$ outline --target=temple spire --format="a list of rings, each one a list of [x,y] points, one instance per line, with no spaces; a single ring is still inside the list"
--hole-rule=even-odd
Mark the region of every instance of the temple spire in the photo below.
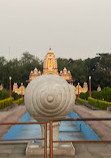
[[[52,51],[50,47],[49,49],[49,53],[52,53]]]
[[[57,61],[54,54],[51,49],[50,47],[49,50],[49,51],[46,56],[44,60],[43,67],[43,74],[58,74]]]

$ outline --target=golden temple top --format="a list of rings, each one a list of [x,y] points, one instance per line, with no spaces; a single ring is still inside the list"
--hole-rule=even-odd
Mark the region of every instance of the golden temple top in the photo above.
[[[50,47],[49,51],[45,57],[43,65],[43,74],[58,74],[57,61],[54,54],[51,49]]]
[[[49,53],[52,53],[52,51],[50,47],[49,49]]]

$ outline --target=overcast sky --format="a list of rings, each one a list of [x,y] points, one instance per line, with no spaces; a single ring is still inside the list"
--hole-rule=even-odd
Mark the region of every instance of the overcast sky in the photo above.
[[[95,57],[96,53],[111,52],[111,0],[0,0],[0,56],[4,56],[8,59],[15,58],[15,57],[20,58],[23,52],[28,51],[32,54],[37,56],[42,60],[50,48],[51,47],[56,57],[60,57],[77,59],[80,58],[84,59],[90,57]]]

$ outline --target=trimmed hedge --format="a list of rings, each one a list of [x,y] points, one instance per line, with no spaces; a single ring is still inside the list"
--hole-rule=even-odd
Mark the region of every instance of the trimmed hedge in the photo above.
[[[104,99],[104,95],[103,97],[102,92],[104,90],[97,92],[99,91],[95,91],[95,90],[91,92],[91,97],[95,99],[102,100]]]
[[[19,105],[22,103],[23,103],[24,99],[23,101],[23,98],[19,98],[21,99],[14,100],[13,103],[15,103]]]
[[[81,92],[80,94],[80,98],[86,100],[88,100],[89,95],[89,91],[88,91],[85,93]]]
[[[103,110],[106,110],[108,108],[106,107],[111,107],[111,102],[104,101],[92,98],[90,98],[89,96],[88,101],[89,104],[99,108]]]
[[[103,100],[110,102],[111,102],[111,88],[107,87],[105,87],[101,92],[101,93]]]
[[[14,99],[15,100],[22,98],[21,97],[21,95],[16,94],[18,93],[12,92],[12,96]]]
[[[9,92],[5,89],[1,90],[0,91],[0,100],[2,100],[8,98],[9,98]]]
[[[79,99],[78,97],[77,102],[81,104],[88,103],[88,101],[80,98]]]
[[[93,90],[91,93],[92,98],[98,99],[99,100],[103,100],[109,102],[111,102],[111,88],[109,87],[105,87],[105,88],[100,91],[100,92]],[[83,99],[88,100],[89,94],[88,90],[86,93],[80,93],[80,98]]]
[[[0,100],[0,109],[2,109],[8,106],[10,106],[13,102],[14,98],[10,97],[11,98],[5,98],[7,99]]]

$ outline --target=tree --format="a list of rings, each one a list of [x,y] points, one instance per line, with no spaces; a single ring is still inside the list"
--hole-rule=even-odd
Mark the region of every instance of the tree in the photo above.
[[[58,67],[58,71],[63,70],[64,67],[71,71],[72,77],[72,78],[74,81],[74,85],[77,85],[78,81],[81,85],[86,81],[88,84],[88,76],[92,76],[92,90],[96,90],[98,86],[99,83],[102,88],[107,87],[111,87],[111,54],[105,53],[106,54],[102,53],[104,54],[99,54],[97,57],[93,58],[89,58],[85,60],[80,59],[76,60],[71,59],[73,58],[68,59],[64,58],[59,58],[57,59]],[[43,69],[43,61],[42,61],[37,57],[33,55],[28,52],[24,52],[22,55],[21,59],[18,60],[17,58],[7,61],[4,57],[0,57],[0,81],[3,85],[5,88],[9,89],[9,76],[13,77],[12,78],[12,86],[14,82],[17,82],[19,86],[22,82],[23,82],[25,86],[27,85],[26,80],[28,80],[31,69],[32,71],[36,66],[41,72]]]

